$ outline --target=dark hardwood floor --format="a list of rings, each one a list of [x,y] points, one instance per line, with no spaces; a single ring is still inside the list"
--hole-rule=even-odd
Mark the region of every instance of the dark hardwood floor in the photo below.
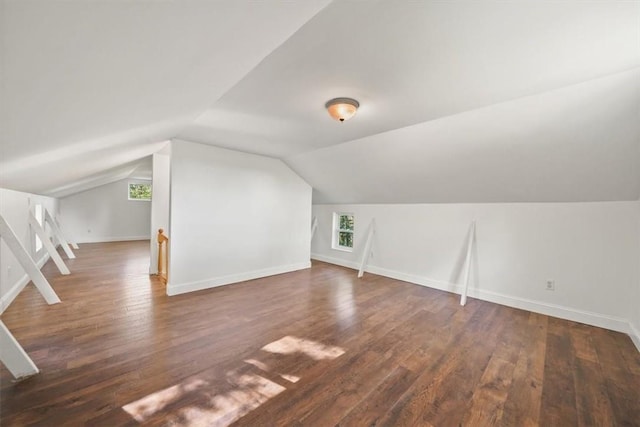
[[[138,425],[208,426],[213,425],[274,426],[371,426],[375,425],[462,426],[640,426],[640,355],[626,335],[476,300],[460,308],[458,296],[370,274],[359,280],[353,270],[315,262],[311,269],[180,296],[166,297],[162,283],[148,275],[148,241],[81,245],[77,259],[68,262],[73,275],[60,276],[51,261],[42,269],[63,302],[49,307],[30,284],[1,317],[41,370],[41,374],[16,383],[4,367],[0,368],[0,426],[40,425],[45,426],[78,425],[103,426]]]

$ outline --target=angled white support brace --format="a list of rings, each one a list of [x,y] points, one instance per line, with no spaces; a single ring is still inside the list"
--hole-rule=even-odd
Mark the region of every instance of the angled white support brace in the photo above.
[[[53,304],[61,302],[58,296],[19,240],[14,232],[4,218],[0,214],[0,235],[30,278],[36,287],[42,295],[48,304]]]
[[[70,274],[69,270],[43,229],[35,217],[32,212],[29,212],[29,222],[40,239],[43,245],[58,268],[61,274],[66,275]]]
[[[1,320],[0,321],[0,360],[7,368],[15,378],[21,378],[33,375],[39,372],[38,368],[14,337]]]
[[[365,247],[363,252],[359,270],[358,274],[358,278],[363,277],[365,267],[371,255],[371,248],[373,241],[373,236],[375,232],[375,218],[373,218],[369,226]]]
[[[60,243],[64,251],[69,259],[74,259],[76,258],[73,252],[69,246],[69,244],[63,235],[57,223],[47,210],[45,208],[44,212],[45,216],[45,220],[50,226],[55,236]]]
[[[473,220],[470,227],[469,236],[467,250],[465,271],[464,280],[464,286],[463,291],[461,296],[460,305],[465,307],[467,300],[468,288],[469,284],[470,272],[472,260],[472,250],[475,239],[475,234],[476,224]]]
[[[317,217],[313,217],[311,228],[311,240],[313,240],[313,238],[317,229],[318,225],[318,222]]]
[[[60,222],[57,218],[53,218],[59,230],[64,234],[64,230],[62,225]],[[79,248],[79,246],[75,242],[68,240],[67,240],[70,245],[71,245],[73,249],[78,250]]]

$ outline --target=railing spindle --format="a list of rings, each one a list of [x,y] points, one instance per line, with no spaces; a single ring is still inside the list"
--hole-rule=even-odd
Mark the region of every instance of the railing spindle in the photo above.
[[[157,242],[158,240],[158,275],[165,284],[167,281],[167,246],[168,236],[164,235],[164,231],[161,227],[158,231]]]

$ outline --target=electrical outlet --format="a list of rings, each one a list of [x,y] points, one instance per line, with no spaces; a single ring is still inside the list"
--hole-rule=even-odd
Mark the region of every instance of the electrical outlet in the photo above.
[[[547,280],[546,283],[546,287],[545,289],[549,291],[554,291],[555,289],[555,280]]]

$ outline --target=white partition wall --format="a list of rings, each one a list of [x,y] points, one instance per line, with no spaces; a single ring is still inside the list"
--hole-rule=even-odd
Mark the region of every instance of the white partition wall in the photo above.
[[[153,154],[153,170],[151,212],[151,228],[150,233],[151,237],[150,246],[150,274],[156,274],[158,267],[158,247],[157,238],[158,229],[162,228],[167,236],[172,235],[169,227],[170,205],[170,147],[167,147],[159,153]]]
[[[176,294],[310,267],[311,187],[280,160],[187,142],[172,142],[171,167],[171,246],[168,293]]]
[[[35,237],[30,229],[28,216],[31,205],[38,204],[51,213],[58,212],[58,199],[0,188],[0,213],[11,226],[20,242],[29,252],[39,268],[50,258],[43,247],[35,253],[31,250],[35,244]],[[24,269],[5,243],[0,238],[0,312],[4,311],[29,281],[29,278]]]

